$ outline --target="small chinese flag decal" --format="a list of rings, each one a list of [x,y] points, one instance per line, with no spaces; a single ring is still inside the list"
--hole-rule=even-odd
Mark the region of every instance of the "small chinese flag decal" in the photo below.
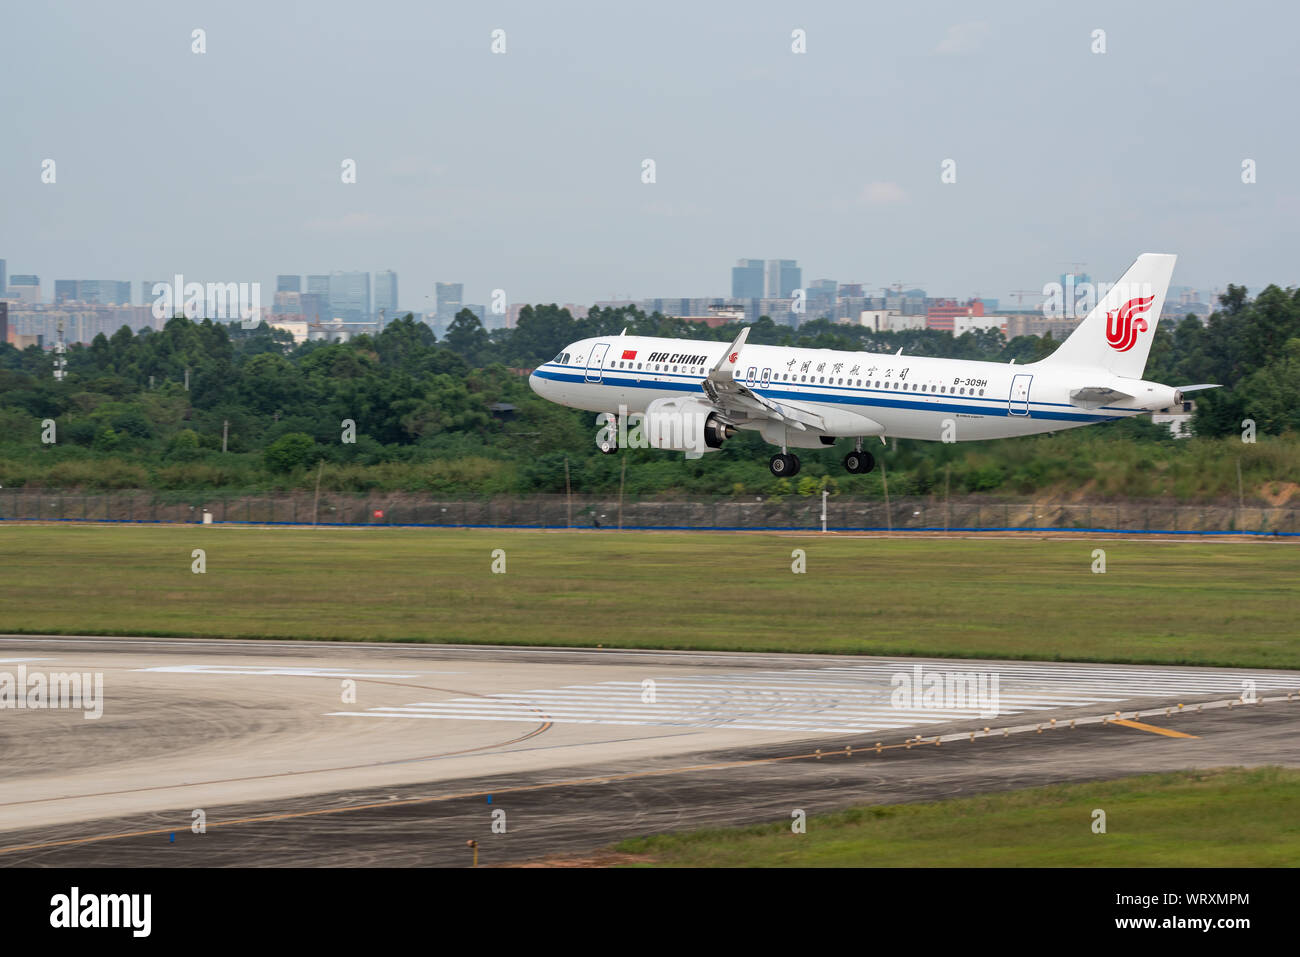
[[[636,354],[636,350],[624,350],[622,354],[622,360],[630,360],[635,358]]]

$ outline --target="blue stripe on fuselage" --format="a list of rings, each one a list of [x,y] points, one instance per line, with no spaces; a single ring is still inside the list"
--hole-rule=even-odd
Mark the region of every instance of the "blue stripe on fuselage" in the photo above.
[[[779,398],[828,404],[872,406],[922,411],[964,413],[993,417],[1026,417],[1010,413],[1006,398],[988,397],[971,397],[964,401],[990,403],[986,406],[956,404],[944,401],[934,402],[934,393],[927,393],[932,401],[897,400],[893,391],[850,387],[823,387],[851,392],[874,393],[878,395],[830,394],[815,392],[798,392],[779,389],[746,386],[759,395],[770,398]],[[533,374],[548,380],[578,384],[639,389],[654,389],[676,392],[703,392],[700,378],[687,376],[678,381],[639,380],[613,375],[606,370],[600,381],[587,382],[583,373],[556,372],[541,366]],[[1071,412],[1058,412],[1033,407],[1037,405],[1059,406],[1061,404],[1030,402],[1029,417],[1050,420],[1096,422],[1113,420],[1122,417]],[[889,395],[890,399],[882,399],[879,395]]]

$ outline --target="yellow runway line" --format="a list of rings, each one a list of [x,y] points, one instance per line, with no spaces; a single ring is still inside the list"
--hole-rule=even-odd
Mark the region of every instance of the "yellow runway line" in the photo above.
[[[1170,737],[1183,738],[1197,738],[1198,736],[1188,734],[1170,729],[1162,728],[1136,721],[1115,719],[1108,722],[1113,725],[1120,725]]]

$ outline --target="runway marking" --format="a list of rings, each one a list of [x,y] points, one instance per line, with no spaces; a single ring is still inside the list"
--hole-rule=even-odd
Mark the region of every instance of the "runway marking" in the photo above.
[[[538,714],[539,726],[528,732],[503,742],[498,742],[452,751],[398,758],[356,765],[321,768],[311,768],[229,778],[168,784],[93,793],[72,794],[29,801],[23,800],[0,803],[0,807],[9,807],[35,803],[37,804],[151,791],[155,792],[236,782],[336,772],[389,765],[415,763],[504,748],[527,741],[550,730],[553,724]],[[450,689],[426,685],[410,685],[399,682],[365,678],[370,683],[451,693]]]
[[[893,706],[900,675],[913,679],[915,667],[933,674],[981,674],[960,662],[948,662],[942,667],[917,662],[877,661],[854,665],[655,677],[654,701],[644,701],[641,681],[621,680],[499,693],[326,713],[326,716],[484,721],[535,721],[539,712],[557,724],[636,726],[781,732],[864,733],[978,718],[987,720],[1020,713],[1123,702],[1134,698],[1183,696],[1241,692],[1243,679],[1253,680],[1262,691],[1294,688],[1297,677],[1259,672],[1178,671],[1120,666],[1106,669],[1028,663],[1001,665],[982,673],[998,678],[997,710],[982,707],[993,700],[958,700],[955,707],[931,700],[921,690],[902,707]]]
[[[897,744],[837,748],[785,755],[665,768],[546,782],[531,785],[499,786],[477,791],[421,796],[413,798],[273,814],[208,822],[208,827],[269,822],[390,807],[447,802],[453,800],[614,782],[703,771],[712,771],[809,759],[819,760],[836,756],[864,758],[890,751],[937,744],[941,741],[963,742],[969,732],[958,732],[930,740],[922,740],[919,736]],[[146,836],[154,836],[175,832],[175,825],[161,828],[75,838],[0,848],[0,855],[20,851],[40,850]],[[981,740],[991,737],[995,739],[1011,734],[1041,732],[1043,726],[1025,725],[977,734]],[[1079,725],[1103,725],[1107,723],[1123,723],[1105,715],[1079,719]],[[1209,703],[1206,707],[1216,709],[1232,705],[1231,699]],[[1260,703],[1291,702],[1289,693],[1287,698],[1260,699]],[[1051,730],[1064,732],[1068,726],[1058,725]]]
[[[1198,738],[1199,736],[1185,733],[1169,729],[1153,726],[1145,723],[1132,720],[1121,719],[1109,721],[1110,724],[1125,726],[1157,734],[1178,738]]]
[[[605,648],[570,646],[520,646],[485,644],[439,644],[353,641],[287,640],[195,637],[181,638],[158,638],[142,636],[63,635],[0,633],[0,639],[45,644],[91,644],[108,646],[116,653],[124,645],[152,645],[190,650],[207,646],[229,654],[231,648],[252,655],[264,655],[268,652],[309,649],[312,653],[349,651],[438,659],[446,657],[466,657],[491,661],[512,657],[543,659],[571,656],[593,659],[654,659],[659,660],[720,661],[735,665],[746,663],[805,663],[822,668],[829,663],[858,664],[864,656],[836,654],[815,654],[775,652],[677,651],[649,648]],[[1006,661],[994,658],[947,658],[928,656],[874,656],[872,661],[904,669],[919,663],[928,668],[960,670],[966,665],[995,669],[1000,673],[1047,664],[1033,661]],[[1170,675],[1208,673],[1239,679],[1264,675],[1296,685],[1300,671],[1254,671],[1226,668],[1216,672],[1197,666],[1155,664],[1126,666],[1081,663],[1071,665],[1080,676],[1103,676],[1116,667],[1163,669]]]
[[[433,672],[398,673],[308,666],[300,667],[276,666],[230,666],[194,664],[131,669],[137,672],[264,676],[350,678],[416,678],[431,674],[464,674],[464,672],[437,671]]]

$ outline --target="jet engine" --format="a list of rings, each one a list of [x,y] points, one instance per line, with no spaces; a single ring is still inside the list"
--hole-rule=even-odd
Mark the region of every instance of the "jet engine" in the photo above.
[[[679,451],[697,455],[720,448],[724,440],[736,434],[735,427],[722,419],[711,405],[695,398],[675,397],[654,400],[648,405],[641,424],[642,430],[649,447]]]

